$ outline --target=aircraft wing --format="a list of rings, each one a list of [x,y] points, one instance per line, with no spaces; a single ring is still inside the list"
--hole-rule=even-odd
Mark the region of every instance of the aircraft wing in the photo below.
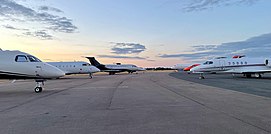
[[[104,72],[123,72],[125,70],[101,70]]]
[[[270,73],[271,71],[271,70],[247,70],[242,73]]]
[[[224,72],[231,73],[241,73],[239,74],[244,73],[271,73],[271,70],[265,69],[258,70],[246,69],[245,70],[241,69],[230,69],[232,70],[228,70]]]

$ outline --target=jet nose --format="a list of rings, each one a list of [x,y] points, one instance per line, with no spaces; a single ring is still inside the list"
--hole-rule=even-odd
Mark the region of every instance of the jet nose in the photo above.
[[[145,71],[146,71],[146,69],[142,67],[138,70]]]
[[[65,76],[65,72],[64,72],[61,70],[57,68],[57,70],[55,72],[55,77],[57,78]]]
[[[63,77],[65,74],[65,72],[64,72],[58,68],[48,64],[44,64],[44,71],[43,69],[44,73],[44,77],[49,78],[56,78]]]
[[[91,69],[93,72],[100,72],[101,70],[96,67],[92,66]]]
[[[101,70],[95,67],[95,72],[100,72]]]
[[[189,70],[192,72],[197,72],[199,68],[198,66],[196,67],[194,67]]]

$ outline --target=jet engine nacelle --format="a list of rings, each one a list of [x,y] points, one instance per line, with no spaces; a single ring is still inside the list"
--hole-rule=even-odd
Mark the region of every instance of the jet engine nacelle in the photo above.
[[[265,60],[265,65],[269,67],[271,67],[271,61],[268,59]]]

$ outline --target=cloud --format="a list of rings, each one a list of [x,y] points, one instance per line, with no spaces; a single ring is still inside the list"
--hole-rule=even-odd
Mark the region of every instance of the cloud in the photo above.
[[[109,58],[122,59],[133,59],[144,60],[147,58],[136,56],[125,56],[111,55],[98,55],[98,57],[103,58]]]
[[[253,4],[258,1],[260,0],[188,0],[189,2],[188,1],[185,5],[184,3],[185,6],[183,6],[184,11],[190,12],[193,11],[199,11],[209,9],[213,9],[211,8],[222,6],[239,5],[243,4],[244,5],[249,5]]]
[[[16,30],[18,29],[10,25],[3,25],[3,27],[9,29]]]
[[[53,36],[49,34],[45,31],[38,31],[34,32],[27,32],[23,33],[24,35],[29,36],[36,37],[42,40],[52,40],[53,38]]]
[[[39,9],[41,11],[51,11],[61,13],[63,13],[63,11],[57,8],[46,6],[40,6]]]
[[[17,22],[19,26],[20,25],[25,23],[29,23],[33,24],[34,22],[39,24],[39,27],[38,27],[34,29],[45,30],[50,30],[55,32],[70,33],[74,33],[78,28],[73,24],[71,19],[50,13],[46,12],[47,11],[51,11],[60,12],[62,11],[56,8],[44,6],[43,6],[39,9],[45,12],[40,12],[36,11],[33,9],[17,3],[17,2],[10,0],[0,0],[0,15],[1,21],[5,21],[6,22],[10,21],[13,22]]]
[[[154,62],[157,60],[152,60],[148,59],[147,61]]]
[[[142,52],[146,50],[146,47],[143,45],[136,43],[113,43],[115,44],[111,50],[112,50],[112,53],[119,54],[137,54]]]
[[[223,43],[219,45],[200,45],[194,46],[192,47],[192,51],[190,53],[172,54],[165,54],[159,55],[159,57],[164,58],[181,58],[189,60],[192,60],[207,59],[222,56],[226,56],[230,57],[234,55],[245,55],[249,57],[270,57],[271,53],[271,33],[267,33],[269,34],[265,34],[247,39],[248,40],[233,42]]]
[[[195,52],[196,51],[203,51],[212,50],[216,48],[218,46],[216,45],[194,45],[196,46],[192,46]]]
[[[17,28],[13,26],[6,24],[8,25],[2,25],[4,28],[13,30],[17,30],[28,31],[30,29],[27,29]]]

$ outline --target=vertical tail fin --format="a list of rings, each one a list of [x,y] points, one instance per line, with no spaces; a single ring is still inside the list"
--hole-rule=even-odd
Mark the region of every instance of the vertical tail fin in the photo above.
[[[94,58],[96,57],[86,57],[88,60],[89,58],[89,60],[91,64],[91,65],[96,66],[96,67],[102,65]]]

